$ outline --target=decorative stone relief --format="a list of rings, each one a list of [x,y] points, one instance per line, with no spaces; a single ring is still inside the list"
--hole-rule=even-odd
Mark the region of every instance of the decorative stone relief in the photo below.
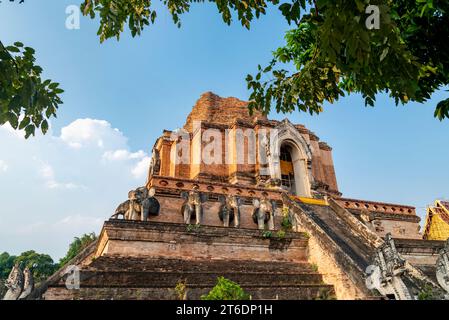
[[[160,165],[161,163],[159,150],[155,149],[153,149],[150,165],[149,170],[149,176],[158,175],[160,172]]]
[[[449,239],[445,242],[445,247],[440,251],[436,266],[436,277],[439,284],[449,295]]]
[[[373,265],[369,266],[367,270],[367,284],[370,289],[375,289],[379,291],[379,293],[386,297],[393,297],[397,300],[411,300],[413,299],[412,295],[407,287],[404,283],[401,277],[406,272],[405,261],[399,254],[397,250],[393,239],[390,233],[388,233],[385,238],[385,243],[380,247],[376,249]]]
[[[32,273],[27,266],[23,272],[21,269],[19,263],[16,263],[13,267],[7,279],[5,284],[8,290],[2,300],[15,300],[24,299],[28,297],[30,293],[34,290],[34,281]]]

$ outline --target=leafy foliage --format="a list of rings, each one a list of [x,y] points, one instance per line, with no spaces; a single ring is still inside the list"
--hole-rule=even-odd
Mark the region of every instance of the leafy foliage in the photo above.
[[[85,0],[80,6],[83,14],[93,19],[98,15],[100,19],[100,26],[97,33],[101,42],[110,38],[119,38],[125,27],[127,25],[133,37],[140,34],[145,27],[155,22],[158,13],[152,9],[152,0]],[[255,17],[259,18],[261,14],[265,14],[267,6],[267,1],[263,0],[162,0],[172,16],[173,21],[176,25],[181,26],[180,16],[185,13],[189,12],[191,5],[195,3],[214,2],[222,16],[224,22],[230,24],[232,20],[232,12],[237,12],[238,18],[242,25],[249,29],[251,20]],[[279,0],[272,0],[271,2],[276,4]]]
[[[176,286],[175,289],[176,294],[179,300],[186,300],[186,296],[187,290],[186,282],[185,280],[183,281],[179,281]]]
[[[7,252],[3,252],[0,256],[0,279],[7,279],[8,276],[14,264],[14,260],[17,258],[14,256],[9,255]]]
[[[257,75],[248,75],[246,79],[251,93],[250,110],[258,109],[267,114],[273,107],[278,112],[288,113],[297,110],[313,114],[322,112],[324,101],[332,103],[347,93],[362,93],[366,105],[373,106],[378,93],[387,92],[397,104],[412,101],[425,102],[434,91],[448,85],[449,52],[448,42],[443,40],[448,38],[448,2],[443,0],[291,0],[279,5],[279,9],[289,24],[295,25],[285,36],[286,44],[274,52],[273,60],[264,68],[259,65]],[[100,16],[100,26],[98,32],[101,41],[114,37],[118,39],[127,24],[133,36],[140,35],[144,28],[155,21],[157,14],[152,8],[152,0],[85,0],[82,5],[83,13],[91,17]],[[225,23],[231,24],[234,12],[242,25],[249,29],[252,20],[265,14],[269,5],[278,5],[280,0],[208,0],[215,3]],[[192,3],[203,3],[207,0],[163,0],[175,23],[180,26],[180,15],[189,12]],[[370,17],[366,12],[367,5],[376,5],[380,11],[379,29],[368,29],[365,21]],[[435,114],[440,120],[449,117],[449,98],[437,104]]]
[[[236,283],[223,277],[219,277],[216,286],[206,295],[201,296],[201,300],[249,300],[249,295]]]
[[[291,230],[293,226],[291,221],[290,220],[290,219],[288,215],[287,216],[283,216],[281,223],[281,225],[282,229],[286,231],[290,231]]]
[[[63,92],[58,83],[51,82],[51,80],[42,81],[41,76],[42,68],[35,64],[34,49],[28,47],[24,47],[22,43],[16,41],[13,45],[5,47],[0,43],[0,126],[8,122],[14,129],[24,129],[26,138],[35,134],[36,128],[40,128],[44,135],[48,130],[49,126],[48,119],[53,116],[56,116],[56,111],[62,102],[59,96]]]
[[[285,37],[286,45],[274,51],[274,58],[265,69],[260,66],[257,75],[247,75],[248,88],[252,90],[250,108],[268,113],[273,106],[279,112],[306,111],[312,114],[321,112],[324,101],[333,102],[348,93],[356,92],[362,94],[366,105],[373,106],[378,93],[387,92],[395,100],[396,104],[412,101],[425,102],[434,91],[449,84],[449,58],[447,41],[440,41],[449,37],[448,22],[449,2],[436,0],[379,0],[375,1],[353,0],[318,0],[315,8],[311,1],[307,1],[312,7],[308,13],[304,13],[296,23],[296,28],[287,32]],[[369,16],[365,12],[368,4],[377,5],[380,10],[380,29],[368,29],[365,23]],[[441,119],[449,117],[449,100],[444,100],[437,105],[435,116]],[[283,64],[294,65],[294,74],[283,68]],[[307,7],[302,2],[301,9],[305,11]],[[262,80],[265,75],[268,79]]]
[[[58,269],[58,265],[54,263],[53,259],[49,255],[36,253],[34,250],[23,252],[23,253],[14,260],[15,263],[18,262],[20,263],[22,268],[28,267],[32,271],[35,282],[37,283],[47,278],[51,275]]]
[[[273,234],[272,231],[266,230],[262,232],[262,237],[266,239],[268,239],[272,238]]]
[[[438,294],[433,290],[432,286],[426,284],[418,294],[418,300],[439,300]]]
[[[317,295],[314,300],[337,300],[335,294],[328,289],[320,289]]]
[[[90,233],[88,234],[84,234],[79,238],[80,237],[75,237],[73,242],[69,245],[69,249],[65,257],[61,258],[59,262],[59,266],[62,267],[66,264],[77,255],[85,248],[90,244],[97,239],[97,237],[94,233]]]
[[[69,249],[65,257],[61,259],[59,263],[54,263],[53,259],[48,254],[40,254],[32,250],[24,252],[18,256],[11,255],[6,252],[0,254],[0,297],[3,297],[7,289],[4,285],[4,282],[8,277],[15,263],[19,262],[22,268],[29,267],[33,274],[35,282],[38,283],[46,279],[63,266],[91,243],[97,239],[97,236],[93,233],[82,235],[80,238],[76,237],[73,242],[69,245]]]
[[[286,232],[284,230],[280,230],[276,233],[276,237],[279,239],[284,239],[286,236]]]
[[[5,47],[0,40],[0,125],[8,123],[15,129],[24,129],[26,138],[32,135],[35,135],[36,129],[40,129],[44,134],[48,131],[49,125],[48,121],[52,116],[56,117],[56,111],[62,102],[60,96],[64,91],[60,88],[58,83],[53,82],[50,80],[42,80],[41,75],[43,71],[41,67],[35,64],[35,50],[30,47],[26,47],[20,42],[16,42],[12,45]],[[22,0],[19,3],[25,2]]]
[[[29,267],[33,274],[36,283],[44,280],[51,275],[58,269],[58,265],[54,263],[54,262],[50,256],[46,254],[40,254],[32,250],[24,252],[18,256],[13,256],[5,252],[0,255],[0,281],[3,281],[7,279],[12,268],[15,263],[19,262],[22,268]]]
[[[6,294],[7,290],[6,286],[5,285],[5,280],[1,279],[0,280],[0,297],[2,297]]]
[[[214,2],[225,23],[230,24],[234,15],[248,30],[252,20],[265,14],[269,5],[279,5],[279,10],[288,22],[295,27],[285,34],[286,45],[275,50],[272,61],[264,68],[259,65],[257,73],[246,78],[251,94],[250,110],[258,109],[267,114],[271,109],[286,113],[297,110],[313,114],[322,112],[324,102],[334,102],[348,93],[359,93],[364,97],[366,105],[374,106],[377,94],[384,92],[389,94],[397,104],[413,101],[425,103],[435,91],[449,85],[449,41],[448,15],[449,3],[445,0],[292,0],[280,4],[280,0],[162,0],[171,14],[175,24],[181,25],[180,15],[190,11],[191,5],[197,3]],[[0,41],[0,125],[10,123],[13,128],[25,130],[26,137],[34,135],[37,127],[45,134],[49,128],[48,119],[56,114],[58,107],[62,102],[59,95],[63,93],[58,83],[41,79],[42,68],[35,64],[34,50],[18,42],[6,48]],[[99,17],[100,24],[98,32],[101,42],[114,37],[118,39],[127,25],[132,36],[140,35],[144,28],[155,22],[157,15],[150,0],[85,0],[81,5],[83,14],[92,18]],[[368,29],[365,23],[369,17],[366,11],[367,5],[377,5],[380,11],[380,29]],[[441,120],[449,117],[449,98],[437,103],[434,116]]]

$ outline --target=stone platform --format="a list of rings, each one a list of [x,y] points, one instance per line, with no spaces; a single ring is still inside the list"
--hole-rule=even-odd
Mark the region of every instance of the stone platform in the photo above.
[[[110,220],[105,223],[98,242],[79,264],[81,285],[79,290],[68,290],[65,286],[66,276],[62,276],[48,286],[43,298],[47,299],[178,299],[175,288],[178,283],[186,283],[187,299],[197,299],[211,290],[216,283],[218,277],[223,276],[238,283],[254,299],[305,299],[328,298],[334,294],[333,286],[324,284],[321,275],[307,261],[308,236],[303,233],[286,233],[285,237],[279,238],[274,231],[271,238],[264,237],[262,231],[257,230],[204,226],[197,228],[183,224]]]
[[[99,238],[99,243],[95,253],[95,259],[101,256],[152,257],[180,258],[191,259],[221,259],[267,261],[293,261],[304,262],[307,258],[307,252],[308,236],[304,233],[287,233],[281,240],[276,235],[276,230],[272,232],[272,238],[263,238],[263,232],[259,230],[227,227],[204,226],[187,225],[175,223],[157,222],[152,221],[148,222],[117,220],[110,220],[105,223]]]

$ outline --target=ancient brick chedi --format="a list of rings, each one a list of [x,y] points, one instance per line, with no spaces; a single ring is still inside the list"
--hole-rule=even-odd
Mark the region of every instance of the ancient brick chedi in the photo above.
[[[302,125],[292,123],[287,119],[280,121],[270,120],[259,112],[249,113],[246,102],[233,98],[222,98],[212,93],[204,93],[195,104],[182,128],[164,132],[156,141],[152,150],[152,160],[146,185],[130,192],[127,200],[120,205],[111,219],[105,222],[98,240],[31,294],[30,298],[62,299],[197,299],[212,288],[218,276],[224,276],[239,283],[254,299],[313,299],[317,298],[360,299],[384,298],[393,299],[415,299],[429,286],[442,298],[445,293],[448,265],[448,249],[444,242],[423,240],[419,230],[419,218],[412,206],[344,198],[338,188],[331,147]],[[185,289],[182,295],[175,288],[181,283]],[[79,285],[67,286],[67,282]]]

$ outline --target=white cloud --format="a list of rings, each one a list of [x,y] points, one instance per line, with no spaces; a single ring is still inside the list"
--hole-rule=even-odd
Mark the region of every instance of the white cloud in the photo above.
[[[0,167],[0,193],[4,199],[0,213],[0,252],[7,251],[14,254],[31,249],[50,254],[56,259],[64,255],[73,237],[92,231],[99,233],[103,221],[110,217],[119,203],[125,200],[130,189],[145,185],[150,159],[148,154],[141,150],[130,150],[126,136],[107,121],[91,119],[79,119],[62,128],[60,136],[51,130],[44,137],[41,133],[25,141],[22,134],[7,126],[0,126],[0,150],[12,150],[1,154]],[[1,174],[7,170],[9,174]]]
[[[45,183],[45,186],[50,189],[57,189],[59,188],[64,189],[68,189],[83,188],[84,186],[76,184],[76,183],[69,182],[63,183],[56,181],[55,176],[54,170],[51,165],[47,164],[43,164],[39,172],[40,172],[41,175]]]
[[[5,172],[8,170],[8,166],[5,161],[1,160],[0,161],[0,173]]]
[[[101,148],[107,148],[116,145],[126,145],[126,139],[122,133],[118,129],[112,128],[111,124],[108,121],[85,118],[87,119],[78,119],[62,129],[60,138],[71,147],[77,149],[88,146],[95,146]]]
[[[151,158],[147,156],[142,159],[142,160],[138,162],[132,170],[131,172],[133,176],[137,179],[141,179],[145,178],[148,172],[149,166],[151,162]]]
[[[124,160],[135,159],[140,159],[145,158],[146,154],[144,151],[140,150],[138,152],[132,153],[127,150],[121,149],[119,150],[111,151],[107,151],[103,154],[103,158],[110,161]]]
[[[52,222],[46,222],[40,221],[30,224],[21,226],[17,228],[17,233],[23,236],[33,236],[36,234],[51,233],[55,234],[59,234],[62,232],[72,232],[75,230],[79,230],[79,233],[94,232],[98,233],[98,232],[101,227],[104,220],[102,217],[93,217],[77,214],[64,217],[58,221]]]

